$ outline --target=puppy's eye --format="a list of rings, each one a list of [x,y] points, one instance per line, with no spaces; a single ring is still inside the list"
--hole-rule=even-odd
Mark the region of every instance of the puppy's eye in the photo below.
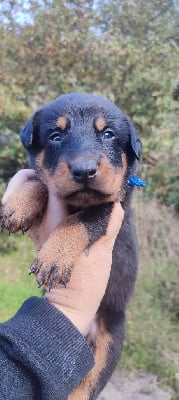
[[[55,142],[60,142],[62,140],[63,136],[61,132],[57,131],[54,132],[50,135],[49,140]]]
[[[115,136],[113,131],[110,129],[108,129],[104,131],[103,134],[103,139],[111,139]]]

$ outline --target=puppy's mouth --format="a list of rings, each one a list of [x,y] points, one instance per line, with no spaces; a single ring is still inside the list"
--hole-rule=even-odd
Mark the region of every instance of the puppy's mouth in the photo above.
[[[74,191],[63,197],[66,202],[72,205],[77,205],[85,207],[86,206],[97,204],[110,201],[109,198],[111,195],[111,193],[105,193],[99,190],[91,188],[85,186],[83,189],[81,189]]]
[[[106,194],[106,193],[99,191],[101,190],[94,189],[87,187],[82,188],[84,189],[77,190],[71,193],[66,196],[65,195],[65,199],[69,199],[75,197],[79,195],[83,195],[83,194],[91,196],[95,196],[94,195],[97,197],[102,198],[110,196],[110,194]]]

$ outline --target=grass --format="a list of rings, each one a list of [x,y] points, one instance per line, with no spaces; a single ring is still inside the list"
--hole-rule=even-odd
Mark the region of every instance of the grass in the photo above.
[[[176,386],[175,375],[179,370],[179,274],[178,269],[179,249],[178,244],[179,230],[179,226],[177,218],[172,212],[158,205],[154,202],[147,203],[139,192],[134,202],[139,243],[140,260],[139,273],[134,296],[129,303],[125,344],[120,364],[130,370],[147,371],[157,375],[159,383],[170,386],[175,391]],[[172,398],[178,400],[177,394]]]
[[[25,237],[19,237],[19,235],[12,236],[9,238],[5,233],[0,239],[0,291],[1,295],[0,310],[0,322],[4,321],[10,318],[18,309],[24,300],[33,295],[41,296],[41,294],[38,288],[33,276],[32,277],[28,275],[29,266],[33,259],[33,249],[31,244],[29,240]]]
[[[179,332],[178,325],[169,309],[165,305],[165,300],[161,297],[160,290],[160,283],[164,278],[168,279],[168,270],[167,265],[159,264],[154,264],[152,261],[142,266],[136,288],[135,294],[129,306],[128,313],[127,333],[125,343],[122,362],[128,368],[148,371],[157,374],[162,378],[173,377],[179,368]],[[157,276],[154,274],[157,268]]]
[[[175,373],[179,371],[179,281],[178,266],[179,252],[178,239],[179,235],[178,228],[179,224],[174,215],[165,208],[159,207],[154,201],[148,203],[139,192],[134,202],[136,213],[136,223],[138,232],[140,248],[140,263],[139,274],[135,292],[128,308],[128,313],[125,343],[120,366],[133,371],[146,371],[156,374],[160,383],[175,389]],[[9,238],[3,235],[0,239],[0,290],[1,294],[0,311],[0,322],[10,318],[17,310],[25,299],[32,295],[40,296],[41,292],[37,287],[34,277],[28,275],[29,266],[34,256],[32,245],[26,237],[16,235]],[[178,400],[177,394],[173,399]]]

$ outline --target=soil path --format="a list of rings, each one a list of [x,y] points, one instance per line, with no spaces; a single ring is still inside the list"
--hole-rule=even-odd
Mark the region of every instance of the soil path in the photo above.
[[[172,394],[168,391],[161,389],[158,385],[157,381],[157,377],[153,375],[144,374],[132,375],[120,372],[116,369],[111,379],[106,387],[97,400],[172,400]]]

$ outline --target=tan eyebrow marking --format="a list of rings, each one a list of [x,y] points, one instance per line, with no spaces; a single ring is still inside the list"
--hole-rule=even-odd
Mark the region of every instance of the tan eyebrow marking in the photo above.
[[[66,129],[68,122],[67,118],[64,116],[60,117],[57,119],[57,121],[56,126],[61,129],[64,130]]]
[[[105,119],[101,117],[100,117],[98,118],[97,118],[95,122],[95,126],[97,129],[97,130],[101,132],[106,126],[107,125]]]

